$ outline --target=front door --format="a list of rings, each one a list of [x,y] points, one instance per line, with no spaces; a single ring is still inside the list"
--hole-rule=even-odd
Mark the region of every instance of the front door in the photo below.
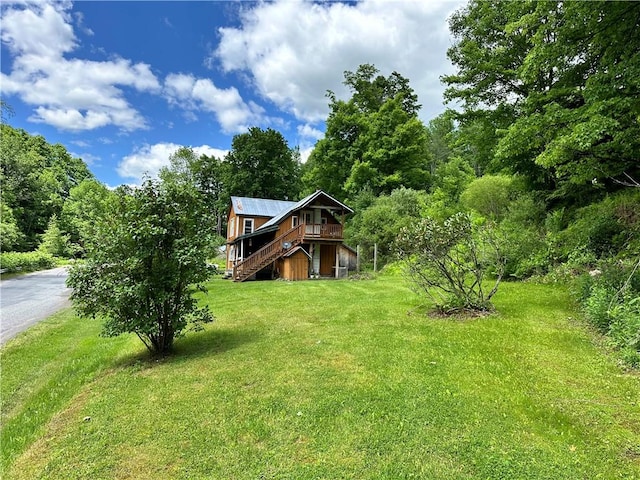
[[[334,276],[335,272],[333,268],[335,263],[336,251],[336,245],[320,245],[320,261],[319,272],[321,276]]]

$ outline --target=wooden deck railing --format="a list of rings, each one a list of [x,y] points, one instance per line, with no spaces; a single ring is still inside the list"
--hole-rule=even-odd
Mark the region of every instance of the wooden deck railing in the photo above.
[[[343,230],[342,225],[338,224],[305,224],[305,230],[304,234],[305,238],[311,238],[332,239],[341,240],[343,237]]]

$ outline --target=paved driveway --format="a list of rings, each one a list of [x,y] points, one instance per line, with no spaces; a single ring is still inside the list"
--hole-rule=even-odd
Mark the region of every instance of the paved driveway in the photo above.
[[[65,285],[67,274],[65,267],[31,273],[0,281],[0,343],[5,343],[6,341],[69,304],[68,297],[71,291]]]

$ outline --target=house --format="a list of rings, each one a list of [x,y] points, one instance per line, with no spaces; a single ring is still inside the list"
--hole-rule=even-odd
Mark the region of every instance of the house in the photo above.
[[[226,274],[237,282],[253,278],[281,278],[289,280],[299,280],[314,277],[343,277],[354,263],[355,251],[343,244],[344,217],[354,211],[321,190],[316,192],[297,202],[232,196],[228,217]]]

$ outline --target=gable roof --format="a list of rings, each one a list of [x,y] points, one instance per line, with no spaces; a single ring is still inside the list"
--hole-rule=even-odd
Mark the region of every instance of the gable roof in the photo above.
[[[240,235],[234,239],[234,242],[243,239],[260,235],[272,231],[277,230],[280,222],[290,214],[307,206],[317,199],[322,197],[327,207],[342,210],[348,213],[353,213],[352,209],[324,192],[319,190],[297,202],[275,200],[245,197],[231,197],[232,207],[237,214],[251,216],[273,217],[261,226],[250,233]]]
[[[282,256],[286,258],[293,256],[298,252],[301,251],[310,259],[312,258],[310,254],[300,246],[298,246],[291,249],[286,253]]]
[[[321,190],[317,190],[317,191],[296,203],[295,203],[285,210],[284,210],[260,227],[258,230],[266,229],[274,225],[276,225],[283,219],[293,212],[304,208],[320,197],[324,197],[325,202],[332,203],[335,208],[343,210],[349,213],[353,213],[353,210]]]
[[[296,202],[288,201],[267,199],[244,197],[231,196],[232,207],[237,215],[272,217],[296,204]]]

